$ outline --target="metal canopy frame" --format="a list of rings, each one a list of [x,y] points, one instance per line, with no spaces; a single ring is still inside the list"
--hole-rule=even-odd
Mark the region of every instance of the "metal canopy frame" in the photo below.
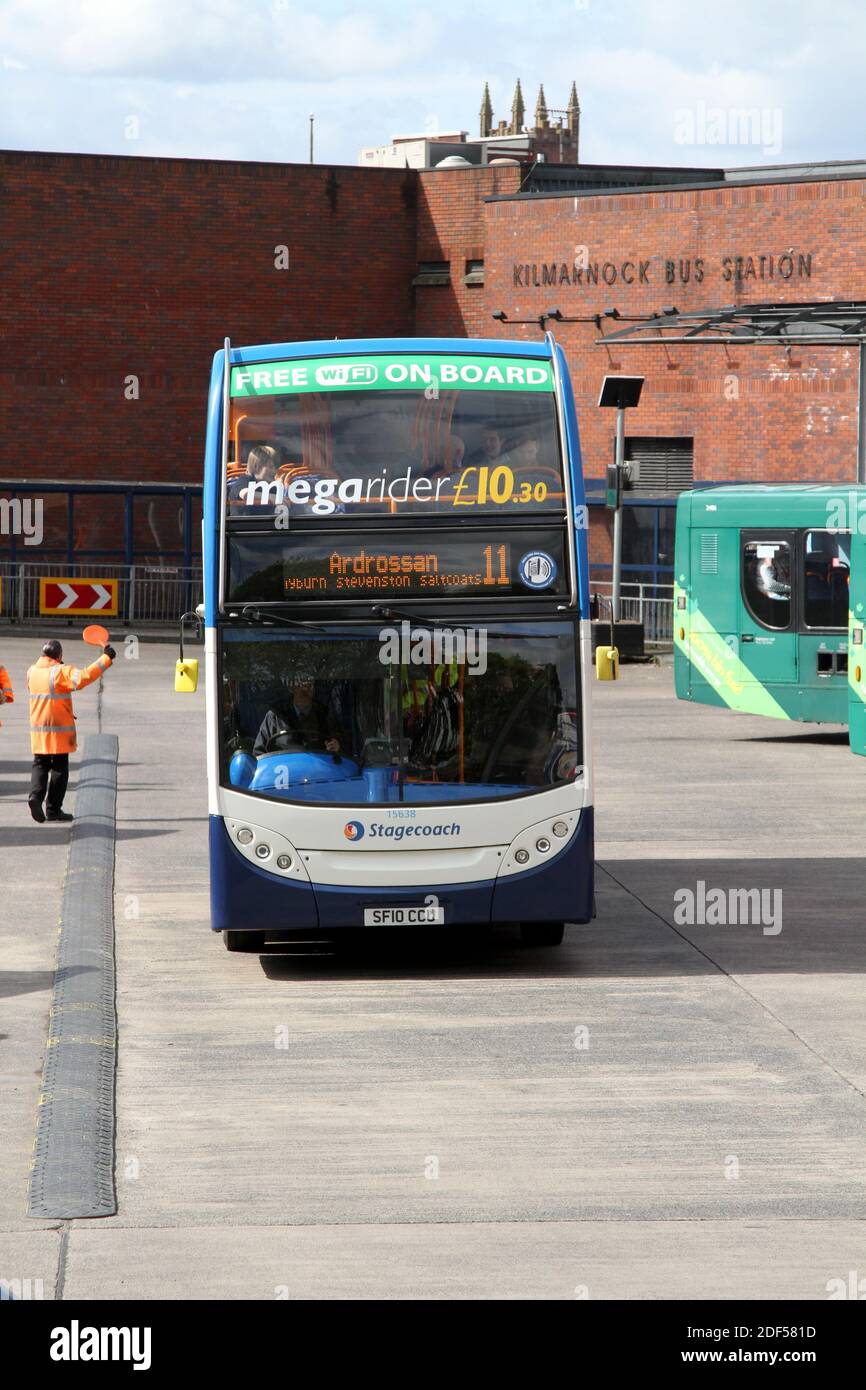
[[[595,340],[600,346],[614,342],[620,344],[697,343],[741,344],[766,342],[790,346],[822,345],[839,346],[866,341],[866,301],[821,301],[801,303],[734,305],[700,311],[682,312],[673,307],[644,317]]]
[[[666,345],[670,343],[731,346],[754,344],[782,345],[789,354],[793,347],[857,345],[858,351],[858,389],[856,479],[858,483],[866,483],[866,301],[812,301],[803,303],[732,305],[702,311],[680,312],[674,306],[632,321],[631,325],[595,339],[597,345]],[[605,315],[615,320],[620,315],[613,309]]]

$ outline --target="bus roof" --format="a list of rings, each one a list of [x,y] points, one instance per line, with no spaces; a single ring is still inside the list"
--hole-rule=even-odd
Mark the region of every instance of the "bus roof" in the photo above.
[[[500,356],[518,356],[550,360],[551,353],[546,341],[541,342],[524,340],[462,338],[417,338],[383,337],[362,339],[334,339],[268,344],[240,347],[232,346],[232,363],[236,365],[256,362],[320,356],[353,355],[360,353],[385,353],[400,354],[437,353],[458,355],[467,353]]]
[[[724,526],[765,525],[770,526],[827,525],[829,505],[846,506],[852,493],[861,503],[866,497],[866,484],[840,482],[835,484],[754,484],[728,485],[699,488],[680,494],[678,508],[680,515],[687,514],[691,525]]]

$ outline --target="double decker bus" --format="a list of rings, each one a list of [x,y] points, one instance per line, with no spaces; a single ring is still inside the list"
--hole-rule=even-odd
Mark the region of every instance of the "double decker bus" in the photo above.
[[[205,646],[212,925],[230,950],[262,951],[268,941],[358,927],[467,926],[517,922],[527,943],[558,945],[565,923],[589,921],[593,905],[593,817],[588,685],[591,661],[584,496],[574,403],[563,352],[549,334],[543,343],[438,339],[339,340],[225,348],[215,354],[209,399],[204,488]]]
[[[850,710],[862,707],[863,662],[849,671],[849,607],[853,593],[852,540],[859,542],[859,518],[866,510],[866,487],[838,485],[749,485],[710,487],[682,494],[678,500],[675,557],[674,632],[676,694],[683,699],[781,719],[820,723],[848,724]],[[860,601],[858,622],[862,624],[865,609]]]

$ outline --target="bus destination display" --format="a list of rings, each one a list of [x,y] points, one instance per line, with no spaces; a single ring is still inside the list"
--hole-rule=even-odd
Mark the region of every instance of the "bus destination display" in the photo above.
[[[246,600],[290,602],[304,597],[336,599],[481,595],[559,594],[566,591],[561,532],[546,528],[509,534],[498,529],[453,538],[429,533],[385,538],[368,534],[336,539],[310,536],[279,541],[279,558],[274,553],[273,538],[265,547],[262,537],[231,540],[231,597],[236,601]]]

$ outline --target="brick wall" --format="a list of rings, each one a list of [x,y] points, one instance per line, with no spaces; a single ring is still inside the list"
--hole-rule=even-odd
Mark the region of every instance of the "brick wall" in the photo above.
[[[517,319],[557,306],[565,315],[589,317],[615,306],[625,318],[674,305],[681,310],[702,310],[732,304],[866,298],[866,180],[826,181],[586,198],[560,197],[490,204],[485,299]],[[627,415],[628,435],[678,435],[694,437],[695,477],[700,480],[850,481],[855,477],[857,426],[857,353],[848,348],[794,347],[789,358],[782,347],[598,346],[595,322],[551,324],[567,351],[574,383],[587,475],[599,477],[612,454],[613,414],[595,408],[605,373],[646,375],[640,407]],[[587,283],[587,271],[574,283],[574,259],[598,267],[598,283]],[[624,325],[603,319],[605,334]],[[536,338],[537,329],[518,330]]]
[[[496,219],[487,198],[517,192],[524,171],[516,165],[426,171],[419,173],[418,222],[418,261],[450,261],[451,286],[417,287],[415,302],[415,330],[418,335],[461,335],[489,337],[497,336],[491,314],[486,286],[468,287],[463,284],[466,262],[473,259],[486,259],[490,252],[491,218]]]
[[[211,358],[226,336],[242,344],[318,337],[412,333],[411,279],[415,266],[415,178],[402,171],[4,152],[0,156],[0,204],[3,208],[4,360],[0,370],[0,474],[77,478],[200,481]],[[139,378],[140,399],[125,400],[124,381],[132,373]],[[290,270],[275,270],[274,247],[288,246]]]
[[[705,346],[599,347],[594,316],[613,306],[626,318],[670,306],[701,310],[729,304],[866,299],[866,180],[842,179],[588,197],[558,196],[513,200],[524,172],[517,166],[411,171],[16,153],[0,153],[0,204],[3,208],[5,355],[0,371],[0,472],[55,477],[200,480],[210,358],[227,332],[235,343],[396,334],[538,338],[537,315],[554,307],[584,321],[553,325],[567,352],[574,382],[587,476],[600,477],[611,454],[613,415],[595,407],[605,373],[644,374],[647,379],[640,407],[628,416],[628,434],[693,437],[696,480],[850,480],[855,477],[858,360],[851,349]],[[450,261],[450,285],[411,287],[418,261]],[[462,284],[467,260],[484,260],[484,286]],[[595,508],[592,553],[603,560],[609,548]],[[140,380],[140,400],[124,399],[124,379],[134,373]],[[291,269],[274,269],[274,246],[288,245]],[[501,308],[512,322],[491,319]],[[602,319],[606,333],[621,325]]]

